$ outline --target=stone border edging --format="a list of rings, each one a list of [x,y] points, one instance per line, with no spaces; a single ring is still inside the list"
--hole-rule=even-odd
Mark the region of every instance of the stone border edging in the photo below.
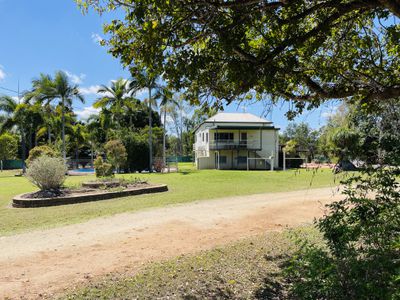
[[[104,200],[122,197],[144,194],[153,193],[163,192],[168,191],[168,187],[165,183],[161,185],[151,186],[138,189],[133,189],[121,191],[108,192],[100,193],[93,193],[85,195],[81,195],[69,196],[53,198],[47,198],[29,199],[23,198],[24,194],[18,195],[14,197],[12,202],[12,206],[16,208],[28,208],[43,207],[63,205],[82,203],[87,202]]]

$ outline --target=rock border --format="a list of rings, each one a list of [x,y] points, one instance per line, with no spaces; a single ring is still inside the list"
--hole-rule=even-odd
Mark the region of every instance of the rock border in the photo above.
[[[165,183],[161,185],[156,185],[134,189],[129,189],[121,191],[115,191],[99,193],[89,193],[85,195],[76,195],[53,198],[47,198],[27,199],[22,197],[27,194],[21,194],[14,197],[12,202],[12,206],[16,208],[29,208],[44,207],[64,205],[98,201],[130,196],[153,193],[163,192],[168,191],[168,187]]]

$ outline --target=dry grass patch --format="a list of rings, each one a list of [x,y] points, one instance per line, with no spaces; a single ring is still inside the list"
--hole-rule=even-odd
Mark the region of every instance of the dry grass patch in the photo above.
[[[94,281],[85,286],[72,291],[61,299],[283,299],[287,298],[287,285],[282,274],[282,269],[296,247],[291,238],[292,232],[286,231],[271,233],[243,240],[230,245],[201,252],[196,255],[187,255],[163,262],[150,264],[138,274],[130,276],[118,274],[111,275],[99,280]],[[297,228],[295,232],[317,240],[319,236],[317,231],[311,227]]]

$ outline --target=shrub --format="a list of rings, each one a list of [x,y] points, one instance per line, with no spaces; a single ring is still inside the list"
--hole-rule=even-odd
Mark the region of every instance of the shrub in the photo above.
[[[134,132],[127,134],[124,138],[124,143],[127,150],[127,161],[126,168],[127,166],[127,171],[132,172],[138,171],[140,172],[146,169],[148,169],[149,165],[149,150],[148,141],[145,136],[140,135],[139,133]]]
[[[301,249],[296,255],[287,271],[293,284],[292,292],[301,299],[400,299],[399,283],[400,279],[400,193],[395,170],[385,169],[370,170],[365,174],[350,179],[346,182],[347,186],[344,192],[345,199],[328,205],[330,213],[316,223],[324,238],[325,245],[318,245],[301,241],[302,245]]]
[[[102,157],[100,156],[98,156],[94,162],[95,171],[96,177],[111,177],[114,175],[113,172],[113,167],[111,164],[104,162]]]
[[[106,143],[104,147],[105,151],[106,151],[107,159],[111,164],[112,166],[116,168],[117,172],[119,172],[121,166],[123,166],[126,162],[127,158],[127,154],[126,149],[122,142],[119,140],[111,140]]]
[[[0,136],[0,160],[2,160],[15,159],[17,154],[18,148],[18,140],[16,136],[8,133],[7,132],[1,135]]]
[[[62,158],[52,157],[46,155],[42,155],[31,162],[27,171],[27,176],[29,180],[42,190],[56,190],[60,188],[64,181],[66,176],[67,168]]]
[[[29,153],[29,155],[26,161],[28,166],[36,159],[41,156],[45,155],[49,157],[54,157],[58,156],[56,152],[50,147],[46,145],[41,145],[43,146],[37,146],[31,149]]]
[[[165,166],[164,165],[163,159],[161,158],[156,158],[154,161],[153,165],[156,172],[162,172]]]

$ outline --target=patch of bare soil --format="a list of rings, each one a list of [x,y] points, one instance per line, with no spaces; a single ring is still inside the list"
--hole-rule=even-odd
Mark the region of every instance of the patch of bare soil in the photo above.
[[[58,189],[54,190],[41,190],[36,192],[28,193],[23,195],[23,198],[28,199],[33,199],[52,198],[56,198],[69,196],[74,195],[81,195],[89,192],[93,192],[95,190],[91,189],[76,189],[72,190],[68,189]]]
[[[46,190],[42,190],[30,193],[24,194],[22,199],[34,199],[51,198],[55,198],[75,196],[80,196],[90,194],[109,192],[121,190],[121,191],[138,189],[147,187],[152,186],[146,182],[120,184],[122,183],[110,181],[112,182],[102,182],[98,183],[94,182],[89,182],[85,184],[89,187],[85,187],[72,189],[67,188]]]
[[[148,262],[166,259],[179,255],[208,249],[246,237],[273,230],[279,230],[311,222],[314,218],[324,215],[324,205],[342,197],[329,188],[279,193],[271,193],[218,199],[152,209],[135,213],[127,213],[105,218],[99,218],[80,224],[0,238],[0,298],[21,299],[36,299],[44,297],[53,297],[69,287],[86,282],[92,278],[115,272],[128,272],[137,271]]]

